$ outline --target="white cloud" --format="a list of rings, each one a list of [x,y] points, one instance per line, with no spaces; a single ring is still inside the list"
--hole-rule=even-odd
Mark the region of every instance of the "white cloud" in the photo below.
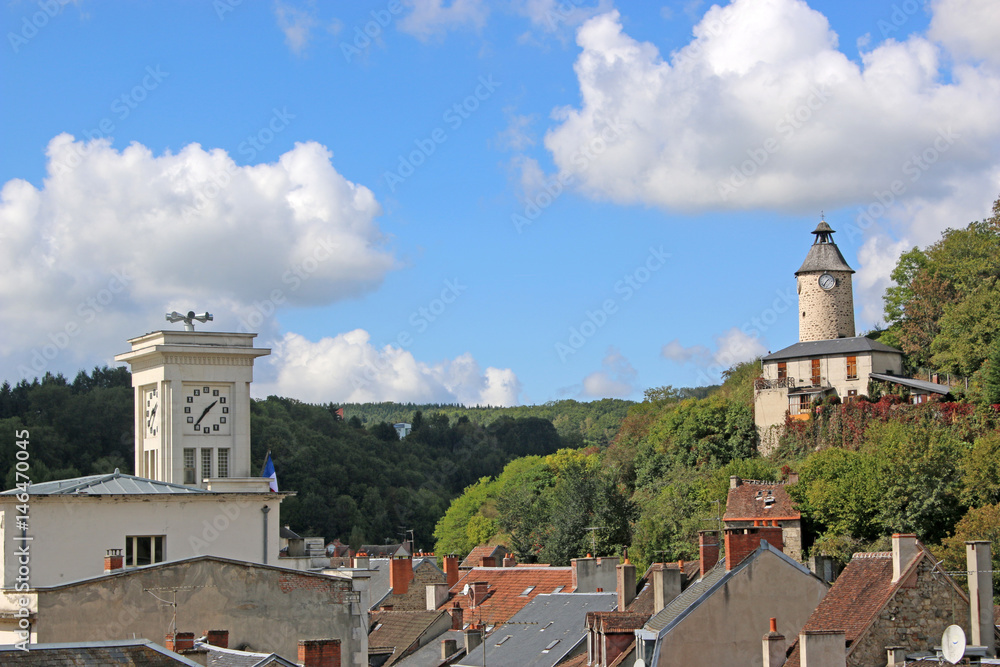
[[[286,43],[293,53],[300,56],[308,44],[311,31],[317,24],[317,20],[307,11],[279,1],[275,3],[275,13],[279,27],[285,35]]]
[[[996,48],[1000,27],[1000,5],[994,0],[933,0],[932,5],[933,15],[929,31],[929,36],[942,44],[952,53],[962,58],[979,59],[985,60],[995,66],[1000,65],[1000,54]]]
[[[277,343],[269,360],[277,369],[277,378],[273,385],[263,384],[255,390],[289,396],[311,402],[436,402],[502,406],[517,405],[521,391],[520,383],[513,370],[490,367],[482,371],[477,361],[468,353],[434,364],[417,361],[408,350],[390,344],[379,349],[370,343],[370,334],[361,328],[314,342],[294,333],[288,333]]]
[[[348,181],[333,168],[330,151],[315,142],[298,144],[274,163],[239,167],[224,150],[205,150],[196,143],[158,157],[137,142],[118,152],[105,140],[83,142],[63,133],[48,143],[48,174],[41,189],[17,178],[0,188],[0,304],[2,370],[7,378],[76,364],[80,359],[109,358],[123,347],[122,334],[164,326],[163,313],[173,309],[215,312],[218,329],[245,329],[273,334],[277,327],[271,315],[284,305],[312,306],[328,304],[372,292],[396,264],[376,223],[382,210],[369,189]],[[42,362],[30,364],[41,353]]]
[[[608,11],[613,7],[611,0],[597,0],[596,4],[588,6],[580,6],[579,0],[568,2],[564,0],[514,0],[513,5],[515,11],[528,18],[534,26],[548,33],[556,33],[566,28],[572,28],[580,25],[594,16]]]
[[[484,0],[453,0],[445,6],[444,0],[404,0],[404,4],[413,10],[399,22],[399,29],[422,40],[441,35],[452,29],[471,27],[478,30],[483,27],[490,10]]]
[[[582,100],[580,107],[555,110],[556,125],[544,139],[560,171],[577,176],[582,192],[596,198],[685,210],[766,208],[796,211],[833,208],[871,199],[873,191],[900,180],[908,197],[948,198],[957,180],[973,181],[985,192],[985,174],[997,161],[1000,126],[994,120],[1000,103],[1000,79],[981,67],[959,62],[946,72],[938,46],[917,34],[900,43],[889,39],[863,55],[859,65],[837,50],[838,39],[825,17],[799,0],[736,0],[725,7],[713,6],[695,27],[692,41],[666,57],[652,44],[639,42],[624,33],[617,11],[597,17],[582,25],[576,39],[582,50],[575,64]],[[907,162],[935,145],[940,144],[936,158],[925,170]],[[624,128],[617,138],[602,143],[597,139],[609,124]],[[938,137],[952,128],[950,143],[942,144]]]
[[[715,337],[715,351],[703,345],[684,346],[676,339],[664,345],[661,350],[661,354],[664,358],[682,364],[691,363],[701,368],[700,380],[705,384],[717,381],[720,373],[738,363],[745,362],[766,354],[767,350],[758,337],[749,335],[736,326]]]
[[[636,370],[627,359],[615,347],[610,347],[608,353],[602,361],[602,370],[594,372],[585,377],[583,381],[583,386],[580,396],[584,398],[623,398],[631,395],[637,391],[636,385],[638,374]]]

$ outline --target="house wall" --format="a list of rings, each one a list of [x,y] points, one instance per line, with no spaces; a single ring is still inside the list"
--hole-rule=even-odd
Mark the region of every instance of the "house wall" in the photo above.
[[[119,496],[32,496],[30,500],[30,583],[32,587],[52,586],[104,574],[104,554],[108,548],[125,549],[125,536],[164,535],[164,560],[176,560],[202,555],[211,555],[259,563],[264,561],[263,507],[268,506],[267,563],[277,564],[279,544],[279,509],[281,496],[273,494],[234,494],[162,494]],[[14,588],[19,563],[11,548],[3,552],[3,589]],[[4,521],[0,536],[4,544],[13,544],[16,527],[12,521]],[[16,497],[0,497],[0,509],[6,517],[15,516]]]
[[[738,665],[750,667],[762,667],[761,637],[768,631],[770,617],[777,618],[779,632],[787,637],[795,637],[812,612],[826,594],[828,586],[813,575],[802,572],[774,553],[767,551],[759,555],[698,607],[692,610],[660,640],[659,667],[678,665]]]
[[[255,651],[274,652],[294,661],[299,639],[340,639],[344,664],[367,665],[367,613],[353,600],[357,598],[350,580],[209,559],[198,560],[128,571],[81,583],[38,591],[37,638],[39,642],[97,641],[143,637],[162,643],[172,623],[173,609],[153,597],[175,602],[178,631],[200,634],[210,629],[229,630],[229,648],[247,647]]]
[[[406,611],[425,611],[427,607],[426,586],[432,584],[445,583],[446,579],[444,574],[429,561],[423,561],[413,571],[413,577],[410,581],[406,594],[400,595],[394,593],[390,595],[384,604],[392,606],[393,610]],[[450,617],[448,622],[450,628]]]
[[[934,576],[928,557],[924,556],[918,565],[915,575],[910,576],[885,605],[869,630],[854,643],[847,657],[847,667],[862,667],[875,664],[883,664],[886,659],[885,646],[906,646],[909,652],[932,651],[934,646],[940,646],[942,633],[947,626],[954,624],[961,626],[969,637],[969,602],[941,575]]]

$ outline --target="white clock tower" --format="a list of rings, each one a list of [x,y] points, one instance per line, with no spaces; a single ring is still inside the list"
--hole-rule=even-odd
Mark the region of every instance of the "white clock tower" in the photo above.
[[[129,340],[132,350],[116,356],[115,360],[130,364],[135,395],[135,472],[138,476],[161,481],[205,488],[213,485],[221,490],[241,481],[251,483],[250,456],[250,387],[255,359],[270,353],[269,349],[253,347],[254,334],[194,331],[190,321],[194,313],[189,313],[187,331],[158,331]]]

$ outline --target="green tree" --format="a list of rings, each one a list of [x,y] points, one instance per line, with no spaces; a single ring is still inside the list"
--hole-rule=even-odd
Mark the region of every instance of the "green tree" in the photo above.
[[[994,431],[977,438],[971,448],[966,451],[962,461],[962,499],[971,506],[981,506],[1000,503],[1000,432]]]
[[[1000,336],[996,336],[991,344],[988,361],[988,365],[985,372],[984,393],[985,403],[993,405],[1000,404]]]

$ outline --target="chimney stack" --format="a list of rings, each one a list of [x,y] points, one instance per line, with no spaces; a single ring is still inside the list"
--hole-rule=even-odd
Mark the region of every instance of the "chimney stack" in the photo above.
[[[777,627],[776,618],[770,617],[770,631],[762,637],[763,663],[763,667],[780,667],[785,663],[786,654],[785,637],[777,632]]]
[[[408,591],[409,582],[413,579],[412,558],[409,556],[401,558],[394,558],[390,560],[390,586],[394,595],[405,595]]]
[[[707,572],[712,569],[718,561],[719,557],[719,550],[718,531],[712,530],[698,530],[699,541],[700,576],[704,577]]]
[[[104,558],[104,572],[108,573],[123,569],[124,565],[124,561],[121,549],[108,549]]]
[[[365,552],[360,552],[355,555],[354,562],[354,568],[359,569],[370,569],[370,559],[369,555]]]
[[[470,608],[475,608],[483,602],[487,596],[488,592],[489,583],[481,581],[479,582],[472,582],[470,585],[469,595],[470,601]]]
[[[616,566],[616,578],[617,608],[619,612],[624,612],[636,595],[637,584],[636,579],[636,568],[626,557],[625,562]]]
[[[481,630],[477,627],[471,627],[464,631],[464,647],[467,656],[477,647],[482,643],[482,637]]]
[[[456,653],[458,649],[457,644],[457,640],[453,639],[446,639],[441,641],[441,649],[440,660],[444,662],[448,658]]]
[[[298,663],[303,667],[341,667],[341,639],[323,639],[319,640],[298,640]]]
[[[742,485],[742,479],[736,475],[730,477],[730,489],[735,489]]]
[[[804,631],[799,634],[800,657],[800,667],[846,667],[846,634],[844,630],[831,630],[827,631]]]
[[[886,647],[887,653],[887,667],[905,667],[906,659],[905,655],[907,648],[902,646],[891,646]]]
[[[653,586],[654,606],[654,613],[658,613],[668,604],[681,593],[683,577],[682,570],[670,568],[663,564],[658,567],[651,573]]]
[[[228,648],[229,632],[228,630],[209,630],[205,632],[205,642],[213,646],[220,648]]]
[[[169,650],[175,652],[190,650],[194,649],[194,633],[190,632],[179,632],[175,633],[168,633],[165,638],[165,647]]]
[[[506,554],[503,560],[503,568],[516,567],[516,559],[512,553],[510,554]]]
[[[432,611],[436,610],[447,601],[449,594],[449,585],[445,582],[440,583],[426,584],[426,611]]]
[[[971,633],[971,645],[986,647],[987,656],[996,657],[995,633],[993,605],[993,579],[991,555],[991,543],[987,541],[966,541],[968,575],[970,599]]]
[[[908,566],[919,552],[916,536],[912,534],[892,534],[892,554],[893,574],[891,583],[896,584],[906,571]]]
[[[464,611],[457,600],[454,600],[452,607],[448,610],[452,621],[451,630],[462,630],[464,626]]]
[[[459,560],[456,554],[449,554],[444,557],[444,570],[449,588],[453,586],[458,582],[459,576]]]
[[[726,528],[725,533],[725,548],[726,568],[729,572],[758,548],[763,541],[767,541],[771,546],[783,552],[782,528],[778,526],[755,525],[754,527],[738,528]]]

